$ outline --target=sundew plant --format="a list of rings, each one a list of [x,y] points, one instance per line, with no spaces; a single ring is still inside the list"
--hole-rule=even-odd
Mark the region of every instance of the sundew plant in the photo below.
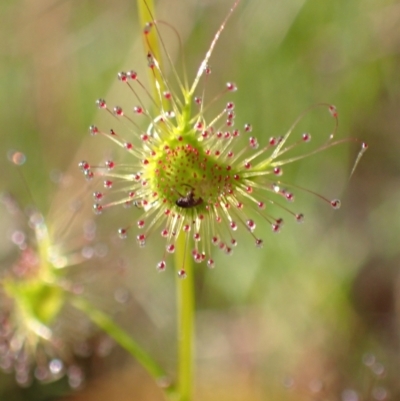
[[[243,232],[252,237],[256,248],[262,247],[266,236],[280,231],[287,218],[302,223],[305,216],[293,206],[296,192],[301,191],[317,197],[334,209],[340,208],[340,199],[329,199],[313,191],[285,181],[283,173],[286,165],[350,140],[336,138],[338,123],[338,113],[335,106],[326,103],[316,104],[306,109],[281,136],[270,137],[266,142],[257,140],[257,135],[265,137],[266,133],[248,123],[243,126],[236,125],[236,110],[233,93],[238,89],[234,82],[221,83],[221,91],[214,97],[208,97],[208,78],[211,73],[212,55],[218,44],[218,39],[239,2],[235,2],[214,36],[192,80],[188,78],[191,74],[186,71],[181,39],[176,28],[165,21],[157,20],[152,1],[138,0],[145,47],[144,55],[148,66],[150,82],[134,70],[118,72],[118,79],[131,94],[132,104],[128,110],[118,105],[109,105],[103,97],[97,100],[97,107],[110,115],[113,125],[109,127],[90,125],[90,135],[108,137],[111,147],[117,147],[127,155],[114,159],[81,161],[79,166],[87,180],[99,185],[93,193],[95,214],[101,214],[111,207],[123,206],[132,208],[131,218],[124,227],[116,228],[122,240],[136,242],[138,247],[152,248],[152,237],[161,236],[164,240],[164,249],[151,249],[159,254],[159,260],[155,268],[162,272],[172,269],[177,278],[178,332],[178,369],[176,382],[167,380],[151,358],[124,333],[107,329],[108,333],[128,349],[166,389],[166,394],[181,401],[192,400],[194,308],[194,262],[215,268],[214,252],[218,250],[230,255],[238,243],[238,235]],[[313,148],[311,134],[306,132],[294,138],[296,128],[306,115],[315,108],[331,115],[332,123],[324,143]],[[175,63],[161,34],[161,27],[172,31],[181,47],[182,67],[180,61]],[[361,149],[356,160],[355,166],[368,145],[360,142]]]
[[[131,155],[126,161],[108,160],[98,166],[82,160],[80,167],[89,181],[95,176],[103,178],[103,187],[93,193],[95,213],[99,214],[110,207],[118,205],[135,206],[137,218],[124,227],[119,228],[120,238],[135,237],[139,247],[146,247],[154,234],[165,238],[165,247],[157,267],[160,271],[166,270],[168,254],[175,253],[181,233],[184,238],[184,259],[189,253],[196,263],[206,262],[209,268],[215,267],[212,248],[218,248],[229,255],[237,244],[236,232],[244,229],[252,236],[256,247],[262,247],[264,242],[262,235],[256,233],[257,219],[262,227],[269,226],[273,232],[279,232],[287,217],[302,223],[304,215],[286,204],[294,202],[296,186],[282,180],[284,166],[347,140],[334,141],[338,125],[338,116],[335,106],[327,104],[316,104],[300,115],[284,136],[270,137],[267,145],[260,146],[251,124],[240,127],[235,126],[236,104],[229,98],[222,109],[214,106],[220,98],[238,90],[234,82],[227,82],[225,88],[211,100],[206,97],[207,76],[211,73],[210,58],[230,13],[217,32],[199,68],[192,84],[188,84],[184,65],[182,79],[178,74],[159,34],[157,26],[166,22],[153,20],[146,23],[144,30],[148,65],[154,85],[154,94],[144,83],[144,77],[140,77],[134,70],[118,73],[118,78],[132,92],[133,108],[125,111],[119,106],[109,106],[104,99],[97,99],[97,106],[123,123],[109,130],[93,125],[89,128],[91,135],[104,135]],[[311,142],[311,133],[304,133],[293,142],[288,142],[293,131],[305,115],[314,108],[323,108],[332,115],[334,122],[327,142],[316,150],[303,145]],[[164,72],[158,50],[150,38],[151,33],[157,36],[172,68],[172,78]],[[340,207],[340,199],[329,199],[314,193],[336,210]],[[305,147],[302,155],[292,157],[290,152],[301,146]],[[178,274],[185,278],[185,265],[181,265]],[[271,205],[280,211],[282,215],[273,215]],[[231,11],[238,5],[236,1]]]

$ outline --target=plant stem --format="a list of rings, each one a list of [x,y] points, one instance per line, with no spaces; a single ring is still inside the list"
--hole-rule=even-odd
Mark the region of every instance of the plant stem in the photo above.
[[[132,355],[147,371],[155,380],[158,384],[162,384],[165,380],[167,376],[163,369],[153,360],[149,354],[134,341],[131,335],[130,335],[117,324],[106,314],[96,308],[83,298],[81,297],[71,297],[71,303],[78,309],[85,313],[88,318],[118,343],[122,347]],[[166,393],[172,395],[174,391],[173,387],[169,387],[164,389]]]
[[[178,323],[177,332],[178,330],[178,372],[177,391],[180,397],[178,401],[190,401],[192,397],[193,377],[194,336],[194,275],[193,264],[190,252],[186,251],[186,238],[184,234],[181,234],[178,239],[177,250],[175,261],[176,265],[176,275]],[[180,278],[178,272],[184,267],[186,274],[186,278]]]
[[[162,69],[162,60],[160,48],[160,41],[157,29],[154,25],[147,35],[143,35],[144,41],[144,48],[146,52],[150,52],[158,62],[161,71]],[[160,108],[165,101],[164,106],[168,107],[168,103],[165,99],[161,99],[159,94],[163,92],[165,88],[164,82],[156,68],[149,69],[149,80],[153,99]],[[139,19],[142,30],[147,23],[152,22],[156,19],[154,4],[153,0],[137,0]],[[157,85],[160,87],[157,89]]]
[[[192,259],[190,253],[186,251],[186,237],[182,234],[177,239],[175,259],[176,267],[176,275],[178,326],[177,330],[178,334],[178,370],[177,385],[178,401],[190,401],[192,397],[193,369],[194,318],[194,283]],[[154,28],[146,35],[144,43],[146,51],[150,51],[157,60],[161,70],[162,64],[159,39],[156,27],[152,27]],[[137,0],[140,22],[143,28],[147,22],[154,22],[155,18],[155,12],[153,0]],[[165,100],[161,100],[159,93],[164,90],[164,82],[156,69],[152,69],[150,76],[153,98],[160,107]],[[183,279],[178,276],[178,272],[184,268],[187,277]]]

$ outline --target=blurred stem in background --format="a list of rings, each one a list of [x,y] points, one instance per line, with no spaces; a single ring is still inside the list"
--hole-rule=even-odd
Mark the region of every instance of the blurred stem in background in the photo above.
[[[165,380],[166,374],[162,368],[154,361],[152,357],[137,344],[130,334],[125,331],[117,324],[113,321],[111,317],[97,309],[84,299],[79,297],[74,297],[71,301],[74,306],[85,313],[90,319],[94,323],[118,343],[122,347],[132,355],[156,381],[158,384],[162,384]],[[173,392],[172,387],[168,387],[165,392],[169,394]]]

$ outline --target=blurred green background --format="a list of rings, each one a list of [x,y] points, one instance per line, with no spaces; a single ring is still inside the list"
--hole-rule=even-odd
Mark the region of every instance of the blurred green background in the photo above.
[[[260,143],[266,143],[270,136],[283,135],[301,112],[318,101],[335,104],[339,112],[339,138],[358,138],[370,145],[350,181],[349,176],[360,145],[351,141],[285,168],[285,179],[331,198],[341,197],[343,207],[337,212],[316,197],[298,190],[294,209],[304,212],[307,220],[301,225],[288,222],[278,236],[257,225],[258,232],[264,232],[265,248],[253,251],[252,239],[243,234],[233,257],[216,255],[217,269],[210,271],[202,265],[197,267],[197,321],[196,400],[396,400],[400,398],[399,366],[400,158],[400,3],[394,0],[338,0],[329,2],[317,0],[242,0],[222,35],[211,60],[210,93],[218,93],[228,80],[236,82],[240,90],[222,101],[235,100],[238,126],[250,121]],[[38,207],[53,219],[62,213],[61,202],[85,185],[76,165],[82,159],[97,162],[106,154],[119,153],[109,142],[88,136],[88,125],[108,121],[96,113],[95,100],[102,96],[115,105],[133,98],[117,80],[117,71],[131,69],[142,70],[145,62],[134,0],[12,0],[0,2],[0,85],[1,119],[0,190],[12,190],[22,201],[29,202],[24,186],[6,156],[10,149],[22,150],[27,156],[25,175]],[[126,262],[125,280],[131,293],[130,301],[118,316],[119,322],[137,338],[172,375],[175,367],[175,300],[173,270],[159,275],[154,267],[162,254],[162,244],[155,235],[143,251],[131,240],[114,246],[115,261],[122,257]],[[162,400],[162,394],[138,365],[117,348],[104,360],[88,361],[89,379],[84,389],[66,397],[60,384],[19,389],[9,374],[0,375],[0,400],[57,400],[61,393],[69,400]],[[162,0],[157,3],[158,17],[174,25],[182,36],[189,75],[192,79],[215,33],[232,4],[232,0]],[[325,111],[313,111],[298,128],[310,132],[317,143],[325,141],[334,124]],[[98,220],[113,247],[116,228],[136,211],[112,210],[108,216]],[[58,188],[49,177],[61,171],[71,176],[74,190]],[[165,42],[175,58],[177,40],[165,30]]]

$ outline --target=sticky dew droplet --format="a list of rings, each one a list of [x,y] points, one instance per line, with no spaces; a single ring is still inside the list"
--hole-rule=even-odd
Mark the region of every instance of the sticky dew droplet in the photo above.
[[[99,107],[97,108],[103,109],[107,108],[107,105],[105,100],[101,98],[97,100],[96,101],[96,105]]]
[[[124,239],[128,238],[127,237],[127,229],[125,228],[119,228],[118,231],[119,238]]]
[[[248,219],[246,222],[246,224],[248,228],[251,231],[249,232],[253,232],[254,231],[256,227],[256,223],[252,219]]]
[[[97,134],[98,134],[99,130],[98,130],[97,126],[93,125],[90,125],[89,129],[89,133],[93,136]]]
[[[263,240],[261,239],[256,239],[255,242],[256,247],[261,248],[263,247]]]
[[[101,204],[95,203],[93,206],[93,210],[95,214],[100,215],[103,211],[103,206]]]
[[[120,106],[116,106],[113,108],[113,112],[115,116],[122,117],[124,114],[123,110]]]
[[[138,243],[140,247],[144,247],[146,243],[146,238],[145,234],[138,234],[136,238]]]
[[[174,253],[175,251],[175,245],[173,244],[168,244],[166,247],[167,252],[170,253]]]
[[[161,272],[164,271],[165,271],[166,267],[166,263],[163,259],[162,261],[158,262],[157,266],[157,270]]]
[[[128,76],[126,72],[125,72],[122,71],[117,74],[118,80],[120,80],[122,82],[127,82],[128,78]]]
[[[233,83],[232,82],[228,82],[226,85],[227,90],[233,92],[237,90],[237,86]]]
[[[185,270],[182,269],[178,271],[178,277],[182,279],[185,279],[187,276],[187,274]]]

